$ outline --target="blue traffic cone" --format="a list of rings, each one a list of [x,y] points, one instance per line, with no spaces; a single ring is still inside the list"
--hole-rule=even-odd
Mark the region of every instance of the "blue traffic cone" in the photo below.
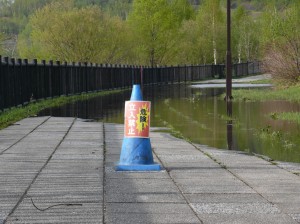
[[[154,163],[153,158],[150,140],[150,138],[140,137],[128,137],[124,136],[120,157],[120,160],[116,168],[117,171],[160,171],[161,169],[160,164]],[[135,101],[143,101],[142,93],[141,92],[140,85],[133,85],[130,101],[128,102]]]

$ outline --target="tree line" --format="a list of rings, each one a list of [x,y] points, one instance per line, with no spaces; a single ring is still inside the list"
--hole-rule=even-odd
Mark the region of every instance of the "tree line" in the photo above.
[[[11,33],[17,33],[17,47],[18,57],[33,59],[57,60],[70,62],[75,61],[99,63],[158,65],[197,64],[217,64],[224,63],[226,52],[226,0],[204,0],[198,1],[178,0],[61,0],[14,0],[1,0],[1,18],[13,14],[15,18],[25,18],[20,24],[20,29]],[[300,1],[294,0],[253,1],[250,6],[248,1],[237,0],[232,3],[232,51],[233,61],[238,62],[254,60],[266,60],[266,68],[270,69],[279,64],[288,64],[292,69],[293,82],[299,81],[300,29],[299,23]],[[263,11],[249,11],[249,7],[263,7]],[[4,35],[0,35],[0,40],[4,38]],[[4,3],[8,6],[12,7],[3,7]]]

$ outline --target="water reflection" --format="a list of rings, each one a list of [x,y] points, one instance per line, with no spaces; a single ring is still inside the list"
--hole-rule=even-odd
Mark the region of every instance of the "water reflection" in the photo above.
[[[114,117],[119,116],[124,107],[124,102],[130,98],[130,90],[124,92],[121,94],[113,94],[91,99],[86,101],[79,101],[75,103],[65,105],[65,106],[48,109],[41,112],[38,116],[43,116],[47,115],[65,117],[77,117],[87,119],[101,120]]]
[[[201,89],[195,88],[191,88],[187,85],[171,85],[167,86],[146,86],[143,88],[144,100],[151,100],[151,126],[169,126],[180,132],[185,137],[196,143],[207,145],[222,149],[229,149],[247,151],[265,155],[277,160],[296,162],[300,162],[300,134],[299,130],[300,126],[294,123],[276,120],[271,119],[267,114],[286,111],[300,111],[300,105],[286,102],[233,102],[232,107],[232,114],[233,120],[228,120],[226,102],[218,97],[226,89],[218,88]],[[95,98],[84,102],[79,102],[62,107],[44,111],[39,115],[65,116],[76,117],[88,119],[102,120],[108,122],[123,123],[124,102],[130,98],[131,91],[126,91],[122,93]]]
[[[227,114],[228,118],[227,123],[227,145],[229,150],[233,150],[236,148],[233,148],[233,128],[232,111],[232,102],[233,101],[229,100],[226,102],[227,106]]]

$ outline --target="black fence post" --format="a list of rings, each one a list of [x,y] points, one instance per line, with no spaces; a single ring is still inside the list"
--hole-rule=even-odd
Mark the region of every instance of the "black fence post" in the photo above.
[[[55,71],[56,81],[55,86],[57,87],[56,92],[57,93],[56,96],[61,96],[61,72],[60,65],[60,61],[56,61],[55,66]]]
[[[4,108],[7,109],[11,107],[10,102],[11,101],[9,101],[11,97],[10,94],[9,89],[10,91],[10,87],[9,70],[9,59],[8,57],[4,57],[5,66],[4,77],[4,93],[3,98],[4,104]]]
[[[16,76],[17,75],[16,71],[15,58],[12,58],[10,59],[11,63],[11,75],[10,73],[12,80],[11,78],[12,83],[11,88],[11,98],[12,102],[11,106],[16,106],[18,105],[17,100],[17,88],[18,90],[17,80],[18,80]]]
[[[16,73],[16,62],[14,58],[12,58],[10,59],[11,65],[10,73],[11,81],[12,82],[10,87],[11,89],[10,88],[11,94],[11,106],[17,106],[17,91],[18,87]]]
[[[83,78],[82,63],[80,62],[78,62],[78,83],[79,89],[77,93],[76,91],[77,95],[79,92],[79,94],[83,93],[83,88],[84,90],[83,85]]]
[[[29,78],[30,78],[30,75],[28,73],[28,59],[23,59],[23,77],[24,75],[23,84],[23,96],[24,104],[28,103],[30,98],[30,93],[29,88],[31,81]]]
[[[133,86],[134,82],[134,70],[133,65],[130,65],[131,75],[131,86]]]
[[[20,59],[17,59],[17,64],[19,69],[18,70],[18,76],[20,84],[19,85],[19,104],[24,105],[23,90],[23,84],[24,86],[23,81],[24,81],[23,78],[23,72],[22,59],[18,58]]]
[[[104,90],[106,87],[105,82],[106,84],[106,77],[105,79],[106,73],[105,64],[100,64],[100,80],[101,84],[100,86],[101,90]]]
[[[4,97],[4,77],[3,66],[2,57],[0,54],[0,111],[3,111],[4,107],[4,101],[3,103]]]
[[[97,91],[101,91],[101,69],[102,65],[97,63],[96,66],[96,89]]]
[[[50,94],[49,93],[49,75],[46,69],[46,62],[45,60],[41,60],[41,69],[42,73],[41,71],[43,78],[43,89],[44,89],[43,93],[43,97],[44,99],[48,98]]]
[[[86,94],[88,91],[88,85],[87,87],[88,81],[88,63],[86,62],[84,62],[84,68],[83,77],[84,91]]]
[[[69,78],[70,86],[69,84],[70,88],[70,94],[73,95],[75,94],[76,84],[76,63],[74,62],[72,62],[70,73]]]
[[[53,68],[53,60],[50,60],[49,63],[49,71],[48,69],[49,77],[49,97],[53,98],[54,96],[54,87],[55,83],[54,85]]]
[[[246,68],[247,76],[249,75],[249,68],[248,70],[249,66],[249,62],[247,60],[246,64]]]
[[[65,61],[63,66],[65,70],[65,82],[64,80],[65,84],[65,95],[68,96],[70,92],[70,88],[69,75],[68,63]]]
[[[184,65],[184,80],[185,84],[187,80],[187,67],[188,66]]]
[[[44,79],[43,66],[37,62],[36,63],[36,70],[37,86],[36,84],[37,88],[37,92],[36,97],[37,99],[41,99],[44,98],[44,93],[45,89],[44,88],[44,84],[45,80]]]
[[[121,79],[122,85],[121,83],[122,88],[121,86],[122,89],[125,88],[125,78],[127,67],[127,66],[123,64],[122,66],[121,64]]]
[[[30,74],[31,72],[32,82],[32,86],[31,101],[37,99],[38,97],[38,82],[37,65],[37,59],[33,59],[32,62],[32,68]]]

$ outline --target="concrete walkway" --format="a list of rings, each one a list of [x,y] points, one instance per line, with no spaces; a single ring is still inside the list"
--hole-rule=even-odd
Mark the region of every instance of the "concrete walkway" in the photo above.
[[[0,131],[0,223],[81,223],[111,223],[115,224],[120,223],[224,223],[232,224],[259,223],[300,223],[300,176],[257,157],[241,153],[218,150],[198,145],[194,145],[161,132],[151,132],[151,139],[155,160],[163,165],[164,170],[160,172],[114,172],[114,163],[118,161],[123,137],[123,125],[86,122],[80,119],[70,118],[38,117],[25,119],[5,129]]]
[[[248,83],[257,81],[262,80],[267,80],[271,79],[271,74],[260,74],[262,75],[257,75],[244,77],[238,78],[233,78],[232,81],[233,85],[235,83]],[[196,81],[192,83],[196,84],[226,84],[226,79],[212,79],[212,80]]]

